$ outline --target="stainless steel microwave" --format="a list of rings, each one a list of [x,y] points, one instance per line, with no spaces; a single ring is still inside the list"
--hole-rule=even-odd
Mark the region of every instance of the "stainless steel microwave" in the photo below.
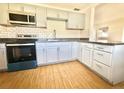
[[[10,12],[9,13],[9,23],[12,24],[16,24],[29,25],[35,25],[36,24],[35,15],[35,14],[22,13]]]

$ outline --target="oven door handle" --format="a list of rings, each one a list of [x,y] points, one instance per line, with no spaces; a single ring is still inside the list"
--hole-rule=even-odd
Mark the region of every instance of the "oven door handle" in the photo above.
[[[31,46],[36,44],[33,43],[29,43],[25,44],[6,44],[6,46]]]

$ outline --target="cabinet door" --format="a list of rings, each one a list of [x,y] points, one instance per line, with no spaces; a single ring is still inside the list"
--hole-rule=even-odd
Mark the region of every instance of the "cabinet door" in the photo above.
[[[84,48],[84,64],[85,64],[90,67],[92,67],[92,49],[86,48]]]
[[[79,42],[78,51],[78,59],[81,63],[82,61],[82,48],[80,43]]]
[[[48,65],[50,63],[54,63],[58,61],[58,47],[56,46],[47,46],[47,59]]]
[[[85,19],[83,14],[73,13],[69,13],[69,15],[67,23],[67,28],[70,29],[80,29],[78,30],[83,29],[84,29],[84,27],[85,23],[84,25]]]
[[[17,3],[9,3],[9,10],[14,11],[24,11],[24,7],[23,4]]]
[[[37,62],[38,65],[43,65],[47,64],[46,57],[46,48],[45,43],[36,43],[36,48]]]
[[[9,3],[9,10],[14,11],[27,12],[31,13],[35,13],[35,7],[30,5],[18,3]]]
[[[70,45],[66,45],[64,46],[60,46],[59,49],[59,61],[64,61],[72,59],[71,58],[71,46]]]
[[[0,6],[0,24],[8,24],[8,4],[4,3],[1,3]]]
[[[58,18],[59,17],[58,10],[54,9],[49,9],[48,7],[47,12],[47,17],[50,18]]]
[[[85,58],[85,54],[84,50],[85,52],[84,45],[80,46],[82,47],[81,54],[81,62],[84,63],[85,61],[84,56]]]
[[[36,13],[36,8],[33,6],[24,4],[23,6],[24,8],[24,12],[35,13]]]
[[[7,69],[7,65],[6,54],[4,53],[6,53],[4,48],[0,48],[0,70],[2,70]]]
[[[46,8],[38,7],[36,9],[36,23],[37,27],[47,27],[47,23],[46,12]]]
[[[72,44],[72,59],[77,59],[78,57],[78,44],[79,43],[75,42],[73,43]]]
[[[36,51],[37,55],[37,64],[39,65],[43,65],[47,64],[46,59],[46,49],[43,47],[39,48],[36,49],[37,53]]]

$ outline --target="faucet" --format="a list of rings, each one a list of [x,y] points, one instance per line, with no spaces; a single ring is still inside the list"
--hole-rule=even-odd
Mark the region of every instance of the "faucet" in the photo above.
[[[54,28],[53,32],[53,36],[55,40],[56,38],[56,30]]]

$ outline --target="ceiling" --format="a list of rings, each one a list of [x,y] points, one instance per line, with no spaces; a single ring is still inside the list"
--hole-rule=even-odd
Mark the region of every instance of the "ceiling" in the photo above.
[[[94,3],[43,3],[41,4],[41,3],[37,5],[39,5],[47,7],[55,8],[68,10],[74,11],[72,10],[75,8],[81,9],[79,10],[82,11],[87,8],[90,7],[90,6],[96,4]]]

